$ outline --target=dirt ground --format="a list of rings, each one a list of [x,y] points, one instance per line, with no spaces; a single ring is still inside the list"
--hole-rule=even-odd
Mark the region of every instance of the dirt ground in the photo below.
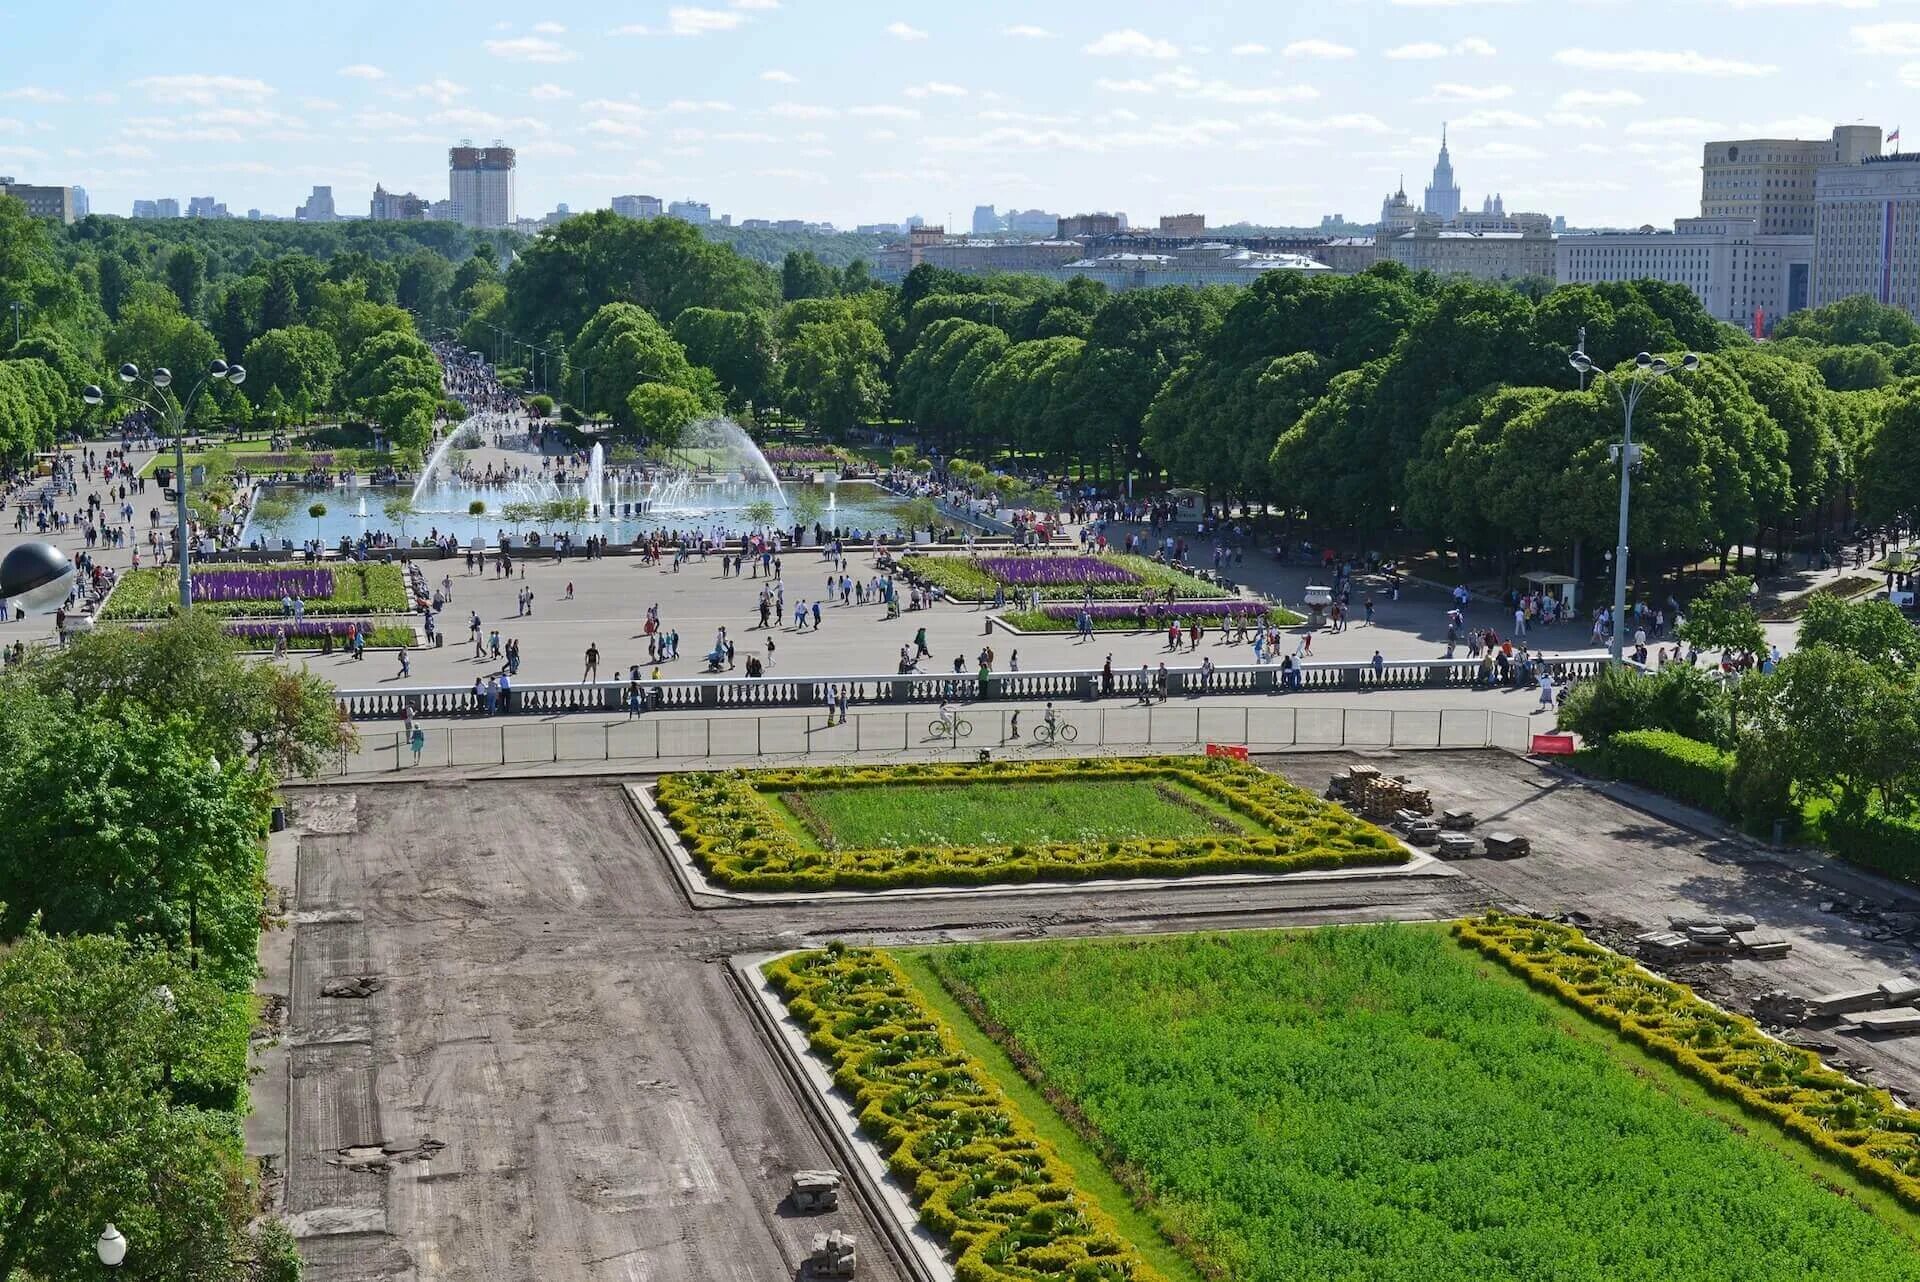
[[[1514,756],[1487,751],[1366,755],[1432,789],[1436,807],[1470,806],[1482,823],[1529,835],[1534,854],[1519,861],[1464,860],[1435,876],[1156,890],[1098,889],[770,907],[688,899],[613,777],[294,789],[298,847],[288,1019],[286,1198],[313,1282],[796,1278],[808,1237],[828,1227],[845,1227],[860,1240],[863,1278],[912,1278],[860,1195],[828,1217],[795,1218],[780,1205],[792,1170],[839,1163],[726,974],[725,958],[828,941],[902,943],[1453,917],[1498,904],[1585,915],[1595,935],[1617,946],[1675,916],[1745,914],[1795,947],[1782,961],[1693,964],[1673,973],[1728,1006],[1750,1010],[1769,989],[1812,995],[1920,970],[1913,946],[1842,893],[1884,883],[1823,884],[1783,855],[1683,828]],[[1920,1097],[1920,1039],[1869,1041],[1814,1027],[1789,1032],[1884,1086]],[[1263,762],[1316,791],[1355,754],[1287,754]]]

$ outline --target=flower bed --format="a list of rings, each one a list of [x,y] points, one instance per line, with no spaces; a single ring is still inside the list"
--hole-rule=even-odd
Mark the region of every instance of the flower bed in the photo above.
[[[897,964],[878,951],[833,949],[788,956],[766,965],[765,972],[818,1053],[830,1062],[836,1085],[854,1096],[861,1126],[884,1150],[891,1171],[911,1193],[926,1227],[951,1245],[961,1282],[1038,1282],[1053,1278],[1091,1282],[1158,1282],[1162,1275],[1145,1263],[1108,1218],[1076,1187],[1072,1173],[919,995]]]
[[[831,446],[776,446],[762,450],[763,455],[769,463],[777,466],[786,465],[822,465],[847,466],[849,462],[846,452]]]
[[[1649,975],[1628,958],[1587,941],[1576,929],[1538,920],[1494,913],[1457,924],[1455,934],[1539,987],[1563,999],[1756,1114],[1766,1118],[1915,1207],[1920,1207],[1920,1114],[1898,1106],[1885,1091],[1860,1085],[1821,1063],[1816,1055],[1763,1036],[1749,1019],[1722,1011],[1695,996],[1689,988]]]
[[[279,601],[283,598],[302,599],[325,599],[334,596],[334,574],[329,568],[280,568],[201,570],[192,575],[192,595],[196,604],[206,602]]]
[[[298,595],[304,614],[345,616],[407,612],[411,606],[401,567],[393,564],[347,563],[328,569],[299,566],[267,566],[244,569],[195,570],[195,606],[223,617],[281,617],[281,590],[276,588],[266,597],[224,594],[241,591],[236,585],[244,581],[227,576],[258,576],[243,580],[266,592],[268,583],[289,585],[299,581],[316,590],[325,588],[324,595]],[[165,565],[122,573],[101,615],[104,620],[142,620],[164,618],[175,612],[178,604],[177,568]],[[225,584],[220,598],[204,598],[197,584],[208,577]],[[274,579],[270,576],[285,574],[323,576],[311,579]]]
[[[1161,757],[1149,758],[695,772],[663,776],[656,788],[657,803],[693,857],[713,881],[735,889],[771,891],[989,884],[1052,880],[1258,872],[1270,874],[1406,862],[1406,850],[1388,834],[1252,765],[1224,758]],[[822,849],[782,813],[782,796],[826,789],[887,788],[905,814],[913,810],[912,786],[1104,780],[1161,780],[1183,787],[1249,823],[1245,834],[1211,832],[1174,837],[1089,837],[985,844],[927,841],[854,849]]]
[[[411,648],[418,639],[412,626],[389,624],[366,624],[344,619],[305,620],[298,622],[285,619],[265,622],[232,623],[225,626],[225,633],[240,640],[251,650],[272,650],[276,632],[283,631],[288,649],[305,650],[321,650],[326,637],[332,637],[336,648],[343,647],[352,630],[357,626],[367,633],[367,646],[381,648]]]
[[[1090,594],[1095,600],[1124,601],[1147,597],[1212,600],[1232,598],[1229,590],[1204,582],[1188,572],[1137,555],[1106,553],[1095,556],[974,557],[950,555],[909,555],[905,561],[906,569],[957,600],[990,600],[1002,589],[1015,596],[1037,591],[1043,600],[1079,600]]]
[[[1177,619],[1184,625],[1198,621],[1203,627],[1218,628],[1230,621],[1251,626],[1264,621],[1288,628],[1303,621],[1302,617],[1288,610],[1257,601],[1230,601],[1215,603],[1097,603],[1091,606],[1064,604],[1043,605],[1039,611],[1009,612],[1000,617],[1011,626],[1025,632],[1064,632],[1076,630],[1082,612],[1090,613],[1095,631],[1163,630]]]

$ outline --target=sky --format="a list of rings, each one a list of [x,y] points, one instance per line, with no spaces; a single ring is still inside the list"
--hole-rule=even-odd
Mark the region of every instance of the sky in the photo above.
[[[921,6],[851,0],[516,0],[300,0],[241,5],[200,0],[4,0],[0,68],[0,171],[24,182],[87,187],[94,211],[126,215],[137,197],[212,195],[232,208],[289,215],[314,184],[331,184],[341,211],[364,213],[374,183],[439,200],[447,195],[446,148],[465,138],[517,148],[517,214],[602,207],[621,193],[708,200],[717,216],[897,223],[912,214],[965,229],[976,204],[1060,212],[1123,210],[1137,226],[1167,213],[1204,212],[1211,223],[1315,224],[1327,212],[1371,222],[1402,173],[1417,204],[1446,121],[1456,177],[1471,208],[1497,190],[1508,208],[1566,215],[1573,225],[1661,225],[1698,212],[1700,145],[1712,137],[1826,137],[1836,122],[1897,126],[1906,106],[1920,106],[1920,0],[1593,0],[1576,8],[1546,0],[1335,0],[1299,7],[1235,0]]]

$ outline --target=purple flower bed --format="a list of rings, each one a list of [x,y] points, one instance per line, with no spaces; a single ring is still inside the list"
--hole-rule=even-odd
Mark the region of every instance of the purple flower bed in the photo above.
[[[336,640],[344,640],[356,625],[354,621],[337,619],[310,619],[297,622],[289,618],[270,622],[231,623],[224,627],[227,635],[249,641],[272,642],[276,631],[283,631],[288,638],[322,638],[331,634]],[[361,628],[370,630],[367,624],[358,624]]]
[[[1273,607],[1260,601],[1213,601],[1209,602],[1183,602],[1170,606],[1161,602],[1148,605],[1114,604],[1096,604],[1085,607],[1067,604],[1042,605],[1042,612],[1049,618],[1076,623],[1084,610],[1096,624],[1106,621],[1137,621],[1144,610],[1147,618],[1165,621],[1178,617],[1185,619],[1257,619],[1265,616]]]
[[[840,453],[832,448],[820,447],[782,446],[764,450],[763,454],[769,463],[786,464],[839,463],[843,461]]]
[[[977,565],[996,581],[1010,586],[1027,587],[1127,584],[1142,582],[1139,576],[1113,563],[1094,557],[1073,556],[1069,557],[990,557],[978,559]]]
[[[296,599],[323,600],[334,596],[334,574],[329,569],[279,568],[263,569],[210,570],[195,573],[192,584],[194,601],[201,602],[268,601],[288,597]]]

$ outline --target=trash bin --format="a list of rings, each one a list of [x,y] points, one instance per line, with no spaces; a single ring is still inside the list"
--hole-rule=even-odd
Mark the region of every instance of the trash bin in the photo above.
[[[270,830],[277,833],[286,830],[287,824],[285,806],[275,805],[271,812]]]

